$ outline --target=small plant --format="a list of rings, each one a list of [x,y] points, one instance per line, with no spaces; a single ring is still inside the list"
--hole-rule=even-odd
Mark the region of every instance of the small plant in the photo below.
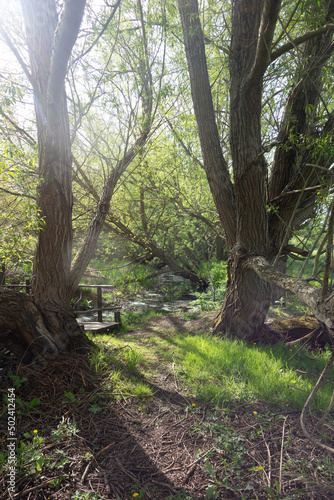
[[[279,498],[280,496],[280,486],[278,481],[276,479],[275,481],[275,488],[267,486],[266,487],[266,491],[268,495],[268,499],[271,500],[275,500]]]
[[[103,392],[97,392],[91,399],[90,397],[90,401],[88,404],[88,409],[94,413],[94,411],[90,409],[93,407],[99,407],[101,411],[102,409],[103,408],[101,407],[106,406],[106,398]]]
[[[74,393],[64,390],[64,393],[66,397],[69,401],[69,402],[74,403],[76,402],[76,397],[72,394]]]
[[[129,370],[134,371],[139,363],[144,359],[142,355],[137,351],[131,349],[124,352],[124,360]]]
[[[26,415],[35,412],[37,408],[40,404],[40,399],[38,398],[34,398],[29,402],[22,401],[20,398],[16,397],[16,409],[18,414],[21,413]]]
[[[17,375],[11,374],[13,373],[8,373],[8,376],[13,382],[14,387],[18,389],[23,385],[23,383],[27,381],[28,379],[25,377],[22,378]]]
[[[55,478],[51,480],[49,484],[52,488],[59,488],[60,486],[60,480],[57,478]]]
[[[72,500],[102,500],[104,499],[97,494],[98,493],[90,492],[88,493],[80,492],[77,490],[72,496]]]
[[[208,500],[213,499],[217,499],[219,498],[219,494],[217,491],[215,486],[214,485],[210,485],[206,488],[205,493],[206,491],[206,497]]]
[[[108,366],[108,364],[106,360],[104,352],[100,350],[94,350],[91,355],[90,360],[90,367],[95,369],[96,372],[102,371],[106,369]]]
[[[57,429],[56,430],[52,430],[51,433],[56,442],[59,442],[64,439],[69,438],[78,433],[78,429],[75,422],[71,423],[72,422],[67,422],[63,419],[58,425]]]
[[[92,301],[87,299],[86,296],[85,299],[84,297],[80,303],[80,308],[83,310],[89,310],[91,307]]]
[[[54,469],[54,468],[59,469],[63,469],[66,464],[70,462],[66,454],[63,450],[56,449],[55,452],[55,456],[50,455],[49,459],[50,463],[49,468]]]
[[[100,413],[103,409],[102,407],[95,403],[88,407],[88,409],[89,411],[94,414]]]
[[[136,485],[133,487],[134,493],[132,494],[132,498],[136,500],[141,500],[143,499],[145,495],[145,491],[141,489],[138,485]]]
[[[22,439],[20,442],[17,450],[18,464],[18,469],[27,473],[28,474],[36,474],[41,471],[45,462],[45,457],[42,451],[42,447],[45,441],[45,439],[37,435],[39,431],[35,430],[30,433],[26,433],[22,436],[28,441],[32,437],[32,442],[24,442]]]

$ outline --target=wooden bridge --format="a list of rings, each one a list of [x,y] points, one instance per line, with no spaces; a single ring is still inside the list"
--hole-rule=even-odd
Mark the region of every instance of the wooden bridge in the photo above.
[[[76,315],[86,315],[97,312],[97,321],[88,321],[82,322],[78,321],[79,325],[84,328],[85,331],[91,331],[94,333],[109,333],[118,328],[121,324],[121,306],[109,307],[103,307],[103,289],[109,289],[114,288],[114,285],[106,284],[92,284],[94,285],[79,284],[77,288],[95,288],[97,291],[97,301],[96,308],[79,311],[74,311]],[[5,284],[5,278],[4,267],[0,273],[0,288],[2,287],[24,289],[27,294],[29,294],[31,290],[31,282],[27,278],[25,284]],[[103,322],[103,311],[114,311],[114,322]]]
[[[90,309],[82,311],[75,311],[75,315],[86,314],[97,312],[97,322],[79,322],[79,325],[83,327],[85,331],[91,331],[94,333],[108,333],[113,330],[117,329],[121,324],[121,307],[118,306],[114,307],[103,307],[102,292],[103,289],[109,289],[114,288],[114,285],[100,284],[88,285],[80,284],[77,288],[96,288],[97,292],[97,307],[94,309]],[[103,322],[103,311],[114,311],[114,322]]]

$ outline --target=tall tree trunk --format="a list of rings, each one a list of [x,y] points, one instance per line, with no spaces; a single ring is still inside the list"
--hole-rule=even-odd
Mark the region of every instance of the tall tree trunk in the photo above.
[[[66,101],[65,82],[68,60],[77,37],[85,5],[85,0],[66,2],[59,24],[55,0],[22,0],[22,4],[30,59],[31,76],[35,83],[34,94],[38,133],[39,167],[40,184],[38,192],[38,208],[40,213],[41,227],[34,259],[32,288],[35,301],[43,307],[54,309],[69,309],[70,299],[69,274],[71,265],[72,239],[72,160],[69,121]]]
[[[195,112],[204,162],[214,200],[224,228],[230,252],[228,264],[228,282],[225,302],[216,322],[215,331],[232,333],[246,339],[261,329],[269,307],[270,287],[259,278],[254,271],[240,267],[240,259],[244,254],[269,255],[269,239],[265,184],[267,168],[262,152],[260,119],[262,92],[262,78],[270,59],[267,47],[270,46],[279,11],[280,1],[240,0],[232,3],[232,35],[230,51],[230,132],[231,154],[233,163],[234,185],[232,185],[227,167],[221,148],[212,103],[211,89],[207,70],[203,36],[199,19],[197,0],[179,0],[179,4]]]
[[[230,138],[234,177],[235,197],[237,211],[236,226],[237,230],[235,250],[231,251],[229,262],[229,282],[224,305],[216,320],[215,331],[232,333],[242,338],[249,338],[262,328],[270,304],[271,286],[264,282],[251,270],[245,270],[242,264],[244,254],[269,255],[269,240],[265,181],[267,173],[267,166],[262,153],[261,136],[261,123],[262,77],[269,61],[269,54],[263,53],[261,35],[266,37],[266,43],[270,44],[277,18],[279,2],[263,2],[242,0],[233,4],[232,11],[232,32],[230,52],[230,84],[231,88],[230,107]],[[265,22],[267,23],[265,35],[261,33]],[[258,8],[260,2],[263,8]]]
[[[333,126],[333,118],[331,114],[322,130],[312,134],[310,123],[314,117],[306,110],[315,109],[321,98],[322,69],[334,51],[332,24],[325,25],[281,46],[275,53],[271,51],[274,33],[281,7],[281,0],[235,0],[232,4],[231,43],[229,53],[230,87],[230,149],[233,171],[233,184],[220,148],[214,114],[202,32],[199,17],[197,0],[179,0],[179,5],[195,113],[204,162],[214,200],[224,228],[229,249],[228,282],[225,301],[215,324],[215,331],[231,333],[242,338],[250,338],[260,331],[266,316],[270,301],[271,287],[277,285],[289,288],[291,282],[282,280],[282,274],[263,272],[263,266],[245,265],[254,256],[272,263],[281,264],[279,257],[288,243],[293,225],[297,226],[311,216],[320,182],[319,172],[312,163],[329,167],[334,159],[329,147],[325,154],[317,149],[317,138],[323,136],[330,146],[330,132]],[[271,61],[295,47],[304,44],[296,71],[297,85],[292,90],[288,100],[278,139],[280,143],[275,155],[270,182],[267,182],[268,170],[264,155],[266,151],[262,144],[261,129],[262,95],[263,77]],[[321,22],[333,23],[334,0],[327,0],[323,5],[327,12]],[[298,286],[293,289],[298,294]]]
[[[205,49],[202,30],[199,17],[197,0],[179,0],[179,7],[182,25],[191,86],[191,90],[204,164],[205,170],[213,197],[220,219],[225,231],[227,241],[230,248],[235,244],[236,237],[234,192],[227,165],[221,148],[219,135],[216,123],[206,60]]]
[[[71,291],[70,284],[70,273],[72,246],[72,161],[68,112],[66,103],[65,80],[69,58],[78,34],[85,7],[86,0],[69,0],[64,3],[60,19],[58,20],[56,0],[21,0],[30,62],[30,75],[29,79],[33,86],[37,122],[40,184],[38,188],[38,207],[41,224],[33,265],[32,298],[27,296],[5,291],[1,297],[2,314],[7,306],[7,315],[0,314],[1,332],[14,332],[17,341],[14,350],[27,349],[34,354],[47,352],[54,353],[89,343],[77,322],[70,306]],[[14,314],[20,304],[20,315]]]

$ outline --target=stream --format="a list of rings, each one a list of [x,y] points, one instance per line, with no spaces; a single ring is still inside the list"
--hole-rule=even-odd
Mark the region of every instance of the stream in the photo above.
[[[158,312],[173,313],[180,311],[187,312],[194,312],[199,310],[199,306],[190,304],[197,299],[193,284],[188,280],[180,276],[175,275],[172,273],[164,273],[157,277],[156,285],[153,290],[144,291],[129,299],[125,299],[121,301],[121,311],[125,312],[147,310],[154,310]],[[88,309],[86,315],[80,315],[80,321],[97,321],[97,313],[90,313]],[[114,315],[113,311],[103,311],[103,321],[113,321]],[[173,295],[179,297],[173,300]]]

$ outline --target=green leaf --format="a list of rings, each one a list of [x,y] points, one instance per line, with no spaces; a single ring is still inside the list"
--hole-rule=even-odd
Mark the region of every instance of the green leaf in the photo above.
[[[207,499],[218,499],[218,492],[216,490],[215,486],[211,485],[206,488],[206,495]]]
[[[43,466],[45,462],[44,454],[43,456],[42,454],[40,458],[36,460],[36,471],[39,472],[41,471]]]
[[[210,476],[211,477],[214,479],[216,478],[216,474],[214,469],[212,465],[207,461],[205,463],[205,468],[207,472]]]

